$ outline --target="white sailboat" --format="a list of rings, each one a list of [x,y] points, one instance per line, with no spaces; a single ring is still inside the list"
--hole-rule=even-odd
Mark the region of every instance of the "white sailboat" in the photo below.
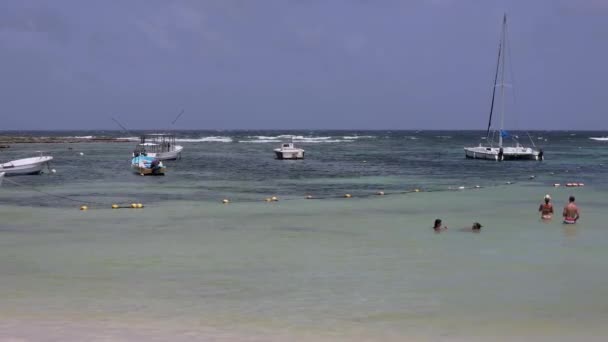
[[[505,13],[503,19],[502,30],[498,53],[498,57],[493,90],[489,120],[485,140],[485,144],[480,143],[479,146],[464,148],[466,158],[492,160],[496,161],[511,160],[544,160],[544,154],[542,149],[536,151],[534,143],[530,138],[532,147],[527,147],[520,144],[517,136],[511,136],[508,132],[504,130],[505,104],[505,97],[504,93],[506,85],[505,82],[505,68],[506,70],[505,58],[507,54],[507,18]],[[491,130],[496,92],[496,88],[500,88],[501,108],[500,126],[499,130]],[[513,146],[507,146],[503,143],[505,138],[511,138],[513,142]],[[498,141],[495,142],[495,135],[498,135]]]

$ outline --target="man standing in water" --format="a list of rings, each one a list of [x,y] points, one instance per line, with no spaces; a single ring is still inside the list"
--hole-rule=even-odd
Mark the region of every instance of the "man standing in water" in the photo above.
[[[576,223],[580,216],[579,210],[575,203],[575,197],[570,195],[569,199],[569,203],[564,207],[563,214],[564,219],[563,222],[565,224],[572,224]]]
[[[549,194],[547,194],[544,198],[544,203],[541,203],[540,208],[539,206],[539,211],[541,214],[541,219],[544,220],[549,220],[551,219],[554,212],[552,203],[551,202],[551,198]]]

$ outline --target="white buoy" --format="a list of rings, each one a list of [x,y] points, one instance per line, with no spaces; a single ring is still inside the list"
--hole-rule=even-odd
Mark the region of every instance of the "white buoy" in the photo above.
[[[51,169],[51,173],[56,173],[56,169]]]
[[[79,155],[82,156],[85,154],[82,152],[80,152]]]
[[[463,190],[466,188],[463,186],[459,186],[458,188],[459,190]]]

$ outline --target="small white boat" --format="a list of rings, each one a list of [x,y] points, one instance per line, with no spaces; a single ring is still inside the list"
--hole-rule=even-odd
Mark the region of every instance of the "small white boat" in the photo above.
[[[277,159],[303,159],[304,157],[304,149],[298,148],[295,147],[293,143],[283,143],[280,148],[274,149]]]
[[[170,134],[149,134],[140,136],[140,142],[136,147],[133,153],[133,157],[143,154],[161,160],[175,160],[181,158],[181,153],[183,150],[183,146],[175,144],[175,136]]]
[[[4,172],[0,172],[0,185],[1,187],[2,183],[4,177],[6,173]]]
[[[534,148],[522,146],[519,141],[517,135],[513,136],[503,129],[505,113],[505,87],[508,86],[505,82],[505,70],[506,68],[505,57],[510,54],[507,51],[507,41],[506,37],[507,31],[507,18],[505,13],[502,25],[502,30],[498,53],[498,58],[494,80],[489,120],[486,135],[487,136],[482,138],[486,142],[475,147],[465,147],[464,149],[466,158],[491,160],[495,161],[512,160],[544,160],[544,153],[542,149],[536,150],[534,142],[530,136],[530,141]],[[500,88],[501,109],[500,128],[491,132],[496,92],[496,88]],[[507,146],[503,143],[505,138],[511,138],[513,141],[513,146]],[[494,140],[497,134],[497,142]]]
[[[131,164],[133,170],[137,173],[143,176],[146,175],[164,175],[166,171],[166,168],[160,160],[156,158],[144,155],[140,155],[133,158]]]
[[[27,158],[10,161],[6,163],[0,164],[0,172],[4,172],[6,176],[16,175],[20,175],[37,174],[41,173],[44,167],[49,168],[48,164],[54,158],[51,156],[43,156],[41,152],[41,155],[36,157]]]

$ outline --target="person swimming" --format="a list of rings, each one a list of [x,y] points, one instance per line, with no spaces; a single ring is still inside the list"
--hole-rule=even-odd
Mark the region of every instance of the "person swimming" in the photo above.
[[[544,203],[541,203],[541,204],[538,209],[541,214],[541,219],[544,220],[548,220],[552,219],[553,213],[554,213],[553,206],[551,202],[551,197],[548,193],[544,198]]]
[[[434,227],[433,228],[437,234],[438,233],[440,232],[448,229],[447,226],[443,226],[442,228],[442,220],[440,219],[436,219],[434,223]]]
[[[563,214],[563,223],[566,224],[575,224],[580,218],[580,212],[576,204],[575,203],[575,197],[570,195],[569,199],[569,203],[564,207]]]
[[[480,232],[482,227],[483,227],[479,222],[475,222],[470,228],[464,228],[460,229],[460,231],[465,232],[471,232],[478,233]]]

